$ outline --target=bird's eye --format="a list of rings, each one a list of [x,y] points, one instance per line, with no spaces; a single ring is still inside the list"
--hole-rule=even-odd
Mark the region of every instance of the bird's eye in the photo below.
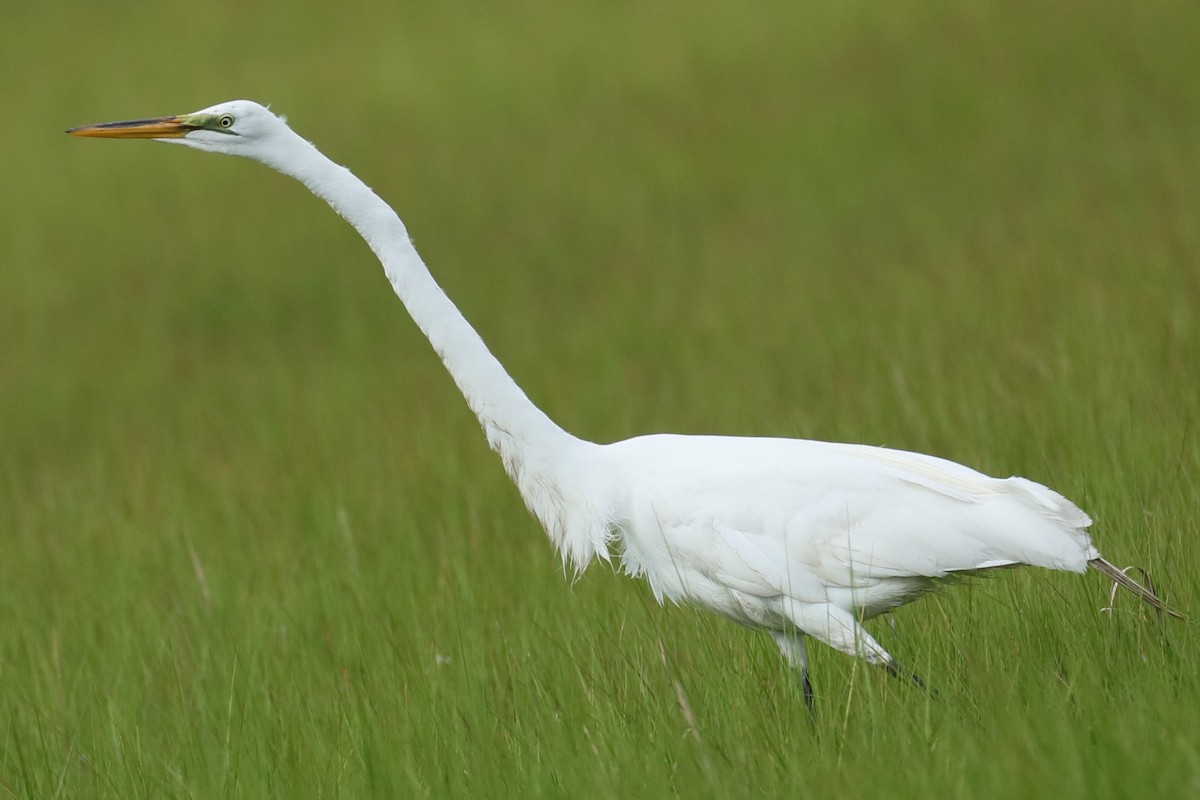
[[[227,114],[221,116],[218,120],[218,124],[221,128],[226,129],[232,127],[234,120],[232,116]]]

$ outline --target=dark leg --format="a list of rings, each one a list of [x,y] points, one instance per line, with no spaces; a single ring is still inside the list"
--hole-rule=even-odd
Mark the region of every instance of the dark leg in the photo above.
[[[883,664],[889,675],[904,680],[910,681],[916,685],[921,689],[928,692],[936,698],[938,692],[929,688],[919,674],[900,668],[894,660]]]
[[[815,719],[815,694],[809,677],[804,635],[797,631],[772,631],[772,635],[788,663],[794,668],[799,670],[801,677],[805,702],[811,716]]]

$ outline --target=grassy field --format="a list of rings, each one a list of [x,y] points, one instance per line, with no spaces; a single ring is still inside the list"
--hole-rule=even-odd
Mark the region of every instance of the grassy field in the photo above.
[[[400,210],[432,270],[534,400],[571,431],[599,441],[659,430],[801,436],[913,448],[1053,485],[1092,513],[1098,545],[1116,563],[1145,565],[1173,604],[1200,614],[1200,94],[1197,3],[773,3],[294,3],[17,3],[6,5],[0,40],[0,734],[0,797],[821,797],[1180,797],[1200,795],[1200,655],[1195,626],[1162,622],[1121,596],[1111,614],[1103,578],[1025,570],[954,588],[871,624],[884,644],[939,689],[935,698],[818,646],[813,650],[819,717],[810,723],[797,683],[768,639],[690,609],[657,607],[647,587],[597,565],[574,583],[512,489],[469,413],[353,231],[301,187],[257,165],[146,143],[72,141],[59,132],[75,124],[188,111],[242,95],[271,103],[329,155],[354,169]]]

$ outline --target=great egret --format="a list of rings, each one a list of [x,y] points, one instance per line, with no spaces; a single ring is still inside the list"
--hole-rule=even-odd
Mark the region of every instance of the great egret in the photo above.
[[[1101,557],[1086,531],[1092,520],[1071,501],[1042,485],[1017,476],[999,480],[943,458],[870,446],[789,439],[656,434],[605,444],[588,443],[564,431],[528,399],[431,276],[396,213],[347,169],[332,162],[266,108],[251,101],[232,101],[180,116],[107,123],[68,130],[80,137],[149,138],[256,160],[297,179],[324,200],[360,233],[381,261],[391,285],[454,379],[524,500],[566,562],[581,572],[594,558],[608,559],[615,548],[627,575],[646,577],[658,601],[693,602],[742,624],[770,632],[786,660],[800,670],[807,704],[813,706],[804,637],[897,672],[896,661],[862,626],[860,620],[887,612],[959,574],[1021,564],[1083,573],[1089,565],[1165,613],[1180,617],[1149,590]]]

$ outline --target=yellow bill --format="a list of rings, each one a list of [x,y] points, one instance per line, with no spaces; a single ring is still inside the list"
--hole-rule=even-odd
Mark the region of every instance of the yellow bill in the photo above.
[[[184,116],[167,117],[103,123],[73,128],[66,131],[68,135],[96,138],[150,138],[154,139],[173,138],[180,138],[199,127]]]

